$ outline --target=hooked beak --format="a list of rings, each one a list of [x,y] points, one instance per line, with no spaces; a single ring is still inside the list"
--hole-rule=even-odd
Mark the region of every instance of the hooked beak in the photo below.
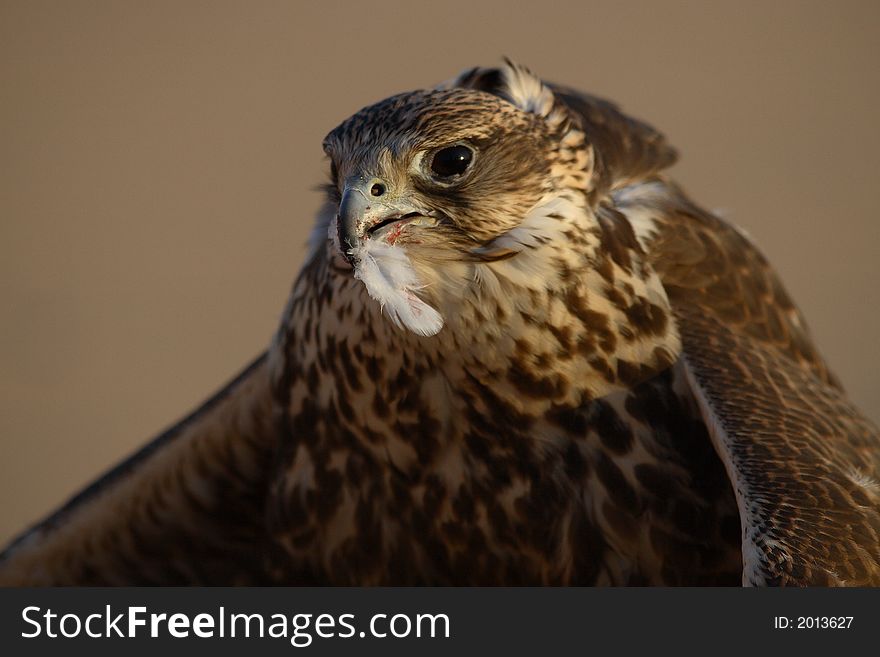
[[[363,183],[359,181],[345,186],[337,217],[337,236],[343,256],[354,266],[356,258],[352,252],[366,240],[384,237],[389,243],[393,243],[403,226],[416,220],[431,219],[403,199],[390,200],[383,185],[374,181]],[[380,194],[376,194],[377,189],[382,190]]]

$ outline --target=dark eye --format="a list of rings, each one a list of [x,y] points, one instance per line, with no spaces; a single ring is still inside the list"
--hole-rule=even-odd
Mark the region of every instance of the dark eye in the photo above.
[[[433,174],[442,179],[450,178],[461,175],[467,170],[473,159],[473,152],[469,147],[462,145],[457,145],[445,148],[436,152],[432,159],[430,167]]]

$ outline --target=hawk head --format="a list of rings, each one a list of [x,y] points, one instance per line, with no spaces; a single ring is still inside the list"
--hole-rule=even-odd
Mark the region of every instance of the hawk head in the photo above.
[[[609,187],[611,168],[604,165],[595,148],[608,138],[598,131],[591,140],[583,115],[573,111],[564,91],[550,87],[523,67],[508,61],[501,68],[473,69],[436,88],[403,93],[361,110],[328,134],[323,145],[331,163],[326,234],[339,265],[352,267],[352,273],[396,324],[424,337],[438,333],[450,316],[458,314],[461,304],[479,292],[482,266],[514,258],[536,243],[562,239],[560,230],[551,230],[552,217],[589,215],[601,186]],[[519,268],[534,276],[541,276],[542,265],[520,257]]]

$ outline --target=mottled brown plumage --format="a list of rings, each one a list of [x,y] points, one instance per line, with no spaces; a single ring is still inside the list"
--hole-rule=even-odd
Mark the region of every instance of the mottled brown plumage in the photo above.
[[[509,61],[501,68],[473,69],[434,89],[405,93],[359,111],[325,139],[332,178],[307,258],[268,353],[199,411],[10,547],[0,562],[0,582],[76,584],[169,583],[415,584],[657,584],[880,585],[880,441],[877,429],[854,409],[814,348],[803,320],[759,251],[734,228],[696,206],[662,172],[677,156],[658,131],[621,113],[613,104],[541,80]]]

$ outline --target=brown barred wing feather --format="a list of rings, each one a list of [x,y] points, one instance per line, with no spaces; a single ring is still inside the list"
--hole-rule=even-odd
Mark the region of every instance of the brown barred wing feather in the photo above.
[[[265,566],[270,545],[265,528],[265,499],[277,442],[270,409],[270,385],[265,354],[193,414],[157,438],[11,544],[0,555],[0,586],[256,584],[267,582]]]
[[[650,250],[653,263],[663,280],[681,332],[688,377],[736,493],[743,530],[744,583],[754,585],[880,585],[880,436],[876,427],[851,404],[814,349],[804,323],[767,262],[741,233],[679,197],[658,214]]]

